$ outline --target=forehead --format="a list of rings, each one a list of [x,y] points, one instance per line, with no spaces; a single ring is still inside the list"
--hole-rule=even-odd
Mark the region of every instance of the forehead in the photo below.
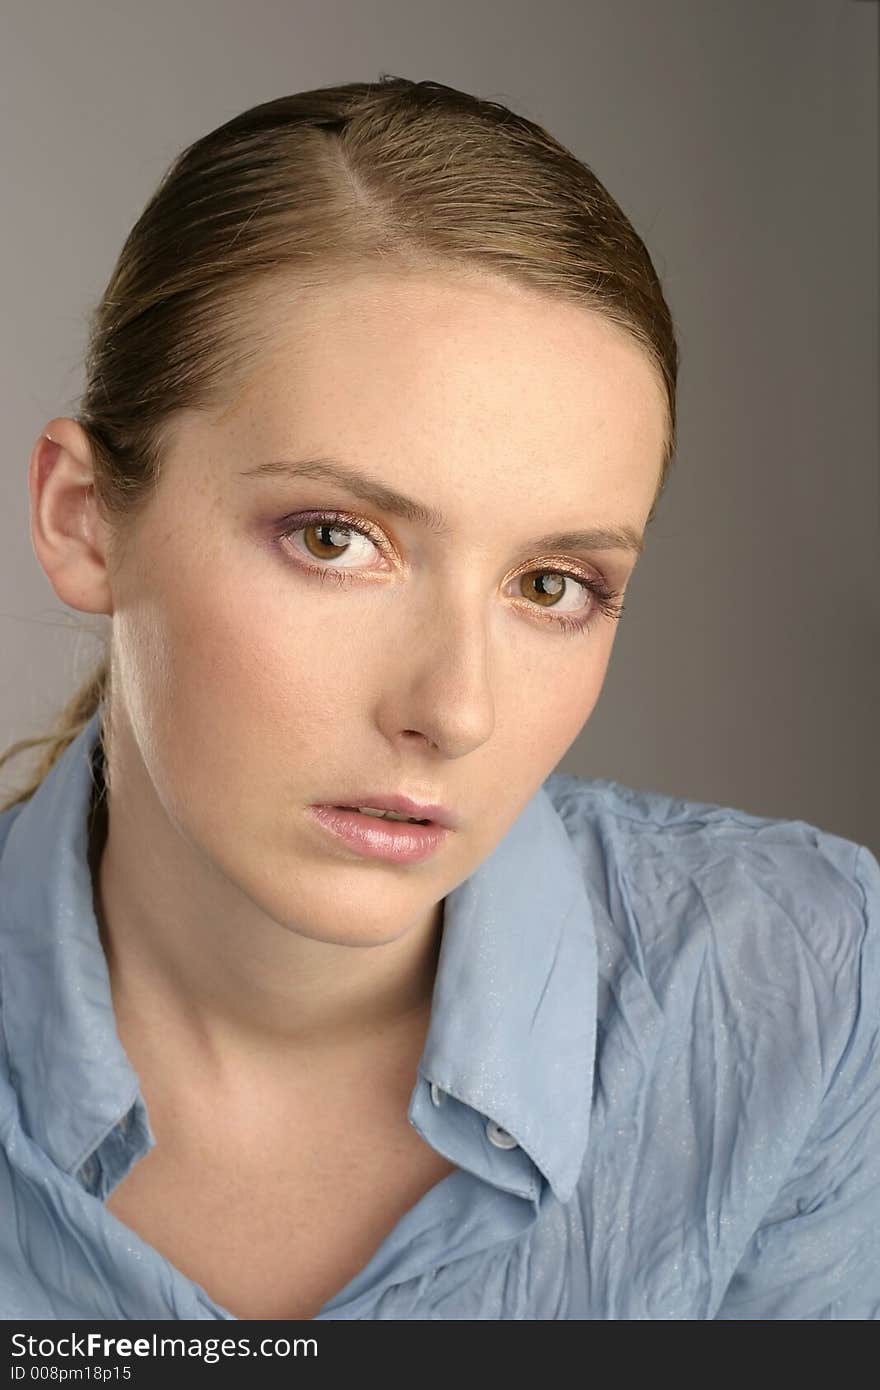
[[[498,385],[524,367],[564,386],[576,378],[589,385],[584,373],[599,385],[630,384],[662,398],[661,381],[643,349],[622,329],[593,309],[559,300],[494,276],[454,273],[368,270],[342,277],[320,287],[280,289],[262,306],[261,325],[267,341],[266,352],[227,413],[233,413],[251,393],[273,388],[290,363],[297,360],[301,369],[330,357],[338,367],[352,374],[381,377],[386,363],[373,360],[378,348],[397,376],[406,375],[415,381],[428,374],[459,387],[469,380],[482,387],[489,375],[498,373]]]
[[[516,468],[552,467],[561,482],[568,471],[590,468],[597,482],[604,471],[619,486],[629,474],[637,491],[644,482],[648,510],[662,462],[667,420],[662,380],[645,351],[623,330],[594,311],[488,275],[368,269],[307,289],[281,283],[260,307],[260,334],[265,346],[242,388],[209,423],[240,452],[246,445],[248,458],[284,456],[294,450],[324,451],[377,462],[393,455],[403,468],[453,479],[502,468],[508,482]]]

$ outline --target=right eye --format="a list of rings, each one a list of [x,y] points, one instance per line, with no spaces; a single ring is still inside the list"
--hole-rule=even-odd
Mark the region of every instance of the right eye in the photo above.
[[[357,567],[336,565],[331,562],[349,555],[353,549],[350,537],[359,537],[376,549],[382,550],[381,544],[372,531],[337,513],[310,513],[296,517],[278,534],[278,540],[286,543],[307,571],[332,574],[340,578],[351,577],[344,572]],[[305,538],[304,547],[291,545],[292,537],[301,535]],[[307,558],[324,562],[318,565],[306,563]]]

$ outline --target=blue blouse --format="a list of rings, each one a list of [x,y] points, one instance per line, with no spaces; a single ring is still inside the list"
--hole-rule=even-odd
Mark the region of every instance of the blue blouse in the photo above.
[[[489,857],[447,897],[429,1029],[411,1092],[408,1120],[456,1168],[408,1209],[356,1276],[324,1304],[317,1319],[880,1319],[880,866],[869,849],[799,820],[776,819],[556,772],[547,778]],[[234,1320],[233,1314],[107,1210],[107,1195],[156,1143],[138,1079],[116,1032],[108,972],[93,907],[87,823],[101,708],[65,751],[33,797],[0,815],[0,1313],[4,1319]]]

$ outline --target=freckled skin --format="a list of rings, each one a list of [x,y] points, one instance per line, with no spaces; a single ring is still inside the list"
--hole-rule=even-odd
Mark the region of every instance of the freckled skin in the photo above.
[[[369,271],[319,291],[279,293],[272,302],[273,345],[240,394],[215,419],[193,412],[180,417],[159,488],[118,567],[110,562],[107,533],[87,489],[91,460],[86,437],[72,419],[51,420],[31,459],[32,531],[36,553],[58,596],[79,610],[113,615],[113,687],[110,825],[97,873],[96,900],[121,1033],[146,1070],[188,1057],[186,1075],[221,1083],[255,1122],[293,1061],[328,1067],[362,1045],[424,1032],[445,896],[488,855],[590,718],[605,676],[617,625],[599,614],[589,634],[561,634],[510,580],[544,557],[522,549],[538,533],[604,521],[644,528],[661,468],[665,418],[663,389],[647,356],[624,333],[593,314],[487,278]],[[359,858],[312,824],[304,808],[362,788],[396,790],[453,807],[461,823],[440,852],[415,867]],[[354,536],[352,554],[365,578],[343,587],[308,575],[271,538],[271,522],[297,510],[336,508],[370,520],[386,538],[385,554]],[[238,472],[263,461],[328,454],[446,512],[453,530],[446,540],[376,510],[323,481],[241,480]],[[634,556],[617,551],[594,559],[612,588],[625,589]]]

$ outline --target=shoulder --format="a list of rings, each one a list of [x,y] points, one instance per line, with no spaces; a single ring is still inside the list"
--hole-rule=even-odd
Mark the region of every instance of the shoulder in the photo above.
[[[827,927],[828,910],[849,919],[857,932],[864,927],[865,895],[876,891],[878,863],[868,847],[799,819],[762,817],[734,807],[674,797],[669,794],[630,787],[608,779],[590,779],[555,772],[543,784],[595,889],[603,886],[606,905],[614,906],[611,876],[618,881],[620,894],[641,901],[644,928],[650,932],[655,918],[664,914],[669,899],[689,885],[703,896],[706,913],[723,900],[730,909],[762,904],[766,908],[797,908],[802,924]]]
[[[640,978],[656,1019],[694,1011],[701,993],[714,1017],[748,1033],[759,1026],[788,1039],[811,1023],[816,1062],[830,1067],[854,1024],[864,968],[875,972],[880,909],[880,866],[869,848],[800,819],[762,817],[728,805],[689,800],[612,781],[554,773],[543,783],[582,867],[594,915],[601,972],[613,983],[625,971]]]
[[[880,1282],[880,1014],[880,866],[869,848],[801,820],[757,816],[734,807],[686,800],[617,783],[555,774],[544,783],[583,869],[598,951],[597,1040],[590,1138],[572,1209],[593,1239],[613,1251],[619,1230],[627,1232],[623,1259],[605,1261],[596,1291],[638,1316],[808,1317],[877,1316]]]
[[[18,815],[23,809],[24,803],[20,802],[8,808],[4,811],[0,812],[0,857],[2,857],[5,844],[14,822]]]
[[[4,856],[12,827],[26,803],[19,802],[0,813],[0,1076],[5,1075],[8,1069],[3,1023],[4,1013],[4,987],[7,983],[5,969],[7,955],[12,943],[10,939],[4,876]]]

